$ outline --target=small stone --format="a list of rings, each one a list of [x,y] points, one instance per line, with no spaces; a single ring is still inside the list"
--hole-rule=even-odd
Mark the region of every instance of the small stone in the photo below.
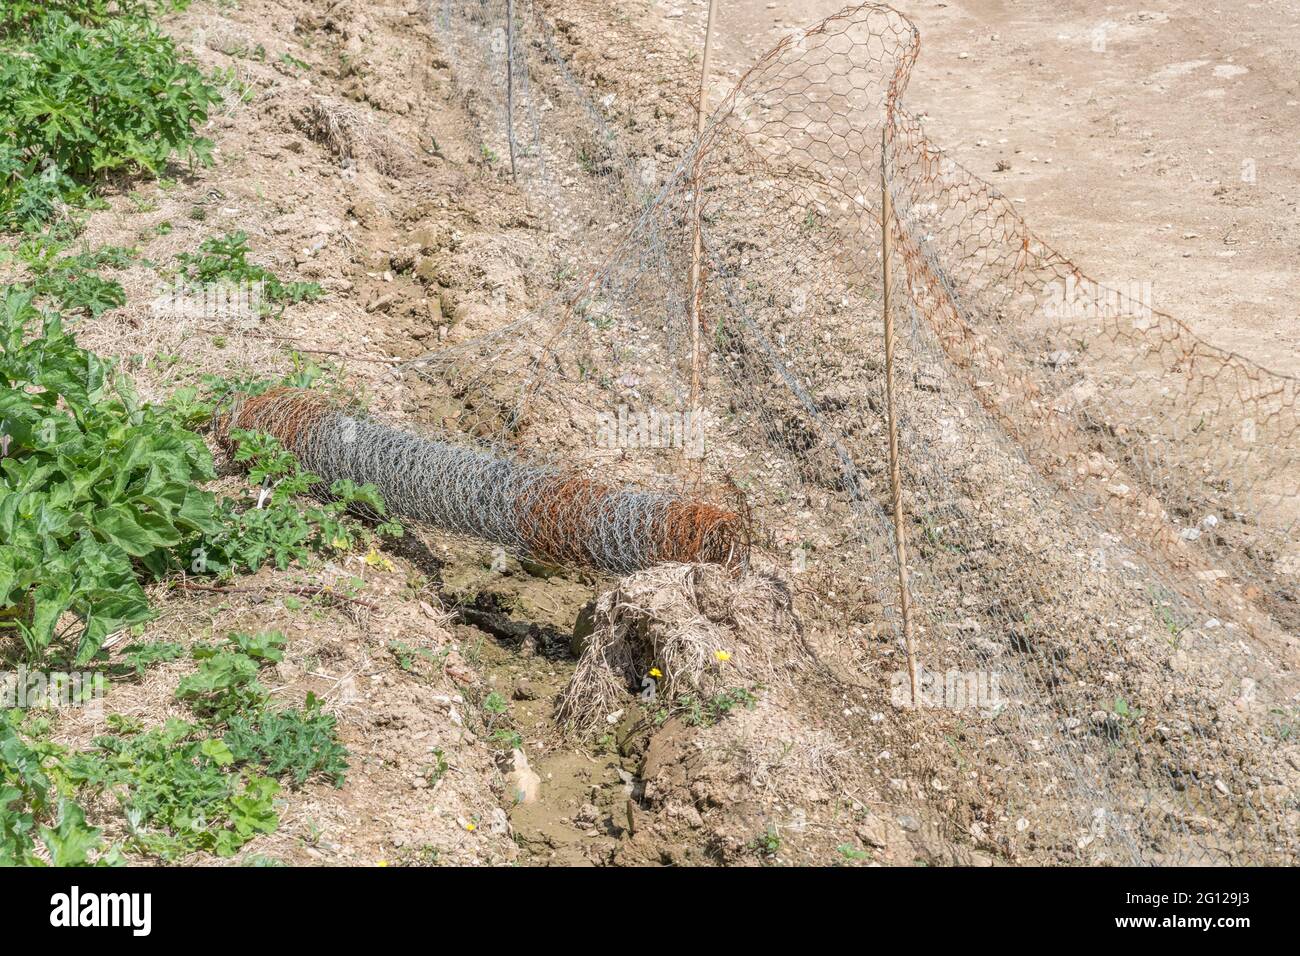
[[[937,393],[941,391],[944,377],[943,369],[936,365],[930,364],[917,369],[914,375],[914,383],[918,389]]]
[[[536,700],[538,697],[538,692],[527,679],[521,678],[516,683],[513,692],[514,699],[519,700]]]
[[[860,840],[866,845],[875,848],[882,848],[886,846],[888,827],[885,821],[874,815],[869,815],[858,824],[855,831]]]
[[[549,579],[563,572],[563,568],[557,565],[533,560],[526,558],[521,558],[518,563],[526,573],[534,577],[545,579]]]
[[[1254,702],[1256,697],[1258,686],[1257,682],[1253,679],[1245,677],[1241,679],[1241,690],[1240,695],[1235,704],[1239,710],[1247,710]]]
[[[515,748],[512,753],[512,770],[506,776],[506,797],[514,805],[534,803],[540,798],[541,777],[532,770],[523,751]]]
[[[389,293],[377,297],[367,304],[366,309],[367,313],[373,313],[379,311],[385,311],[395,302],[397,297],[395,294]]]
[[[592,803],[584,803],[579,810],[578,814],[572,819],[575,827],[585,830],[592,828],[598,822],[600,815],[599,811]]]

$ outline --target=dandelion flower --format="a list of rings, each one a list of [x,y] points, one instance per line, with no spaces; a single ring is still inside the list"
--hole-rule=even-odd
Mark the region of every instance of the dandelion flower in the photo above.
[[[663,673],[660,669],[656,667],[652,667],[649,672],[649,676],[657,679],[663,677]]]
[[[719,662],[726,662],[731,659],[731,655],[728,651],[722,650],[715,651],[715,659]]]
[[[377,860],[377,866],[382,867],[388,867],[388,861],[384,859]]]

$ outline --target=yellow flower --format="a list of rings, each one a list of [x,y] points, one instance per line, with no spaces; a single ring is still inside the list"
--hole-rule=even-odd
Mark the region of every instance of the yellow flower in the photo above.
[[[657,679],[663,677],[662,671],[656,667],[652,667],[649,672],[649,676]]]
[[[474,832],[477,828],[475,823],[470,822],[465,824],[466,831]]]
[[[719,662],[728,662],[731,658],[731,654],[724,650],[715,651],[715,659]]]
[[[384,859],[381,859],[377,862],[377,866],[382,867],[388,867],[388,861]]]

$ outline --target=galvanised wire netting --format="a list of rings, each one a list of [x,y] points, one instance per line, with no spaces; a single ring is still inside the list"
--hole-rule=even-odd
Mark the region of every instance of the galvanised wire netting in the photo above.
[[[457,342],[411,365],[439,431],[641,486],[744,494],[754,537],[753,561],[787,571],[798,583],[798,609],[824,664],[878,715],[860,730],[895,798],[927,801],[956,839],[1015,861],[1143,863],[1294,862],[1300,753],[1296,748],[1297,382],[1208,344],[1138,295],[1106,289],[1036,237],[1006,199],[932,144],[902,98],[920,46],[915,25],[892,8],[866,3],[784,39],[747,72],[694,138],[689,60],[597,3],[536,0],[449,1],[431,12],[488,149],[515,151],[513,179],[570,246],[576,276],[563,292],[490,336]],[[895,710],[904,666],[889,472],[882,315],[885,272],[897,338],[894,360],[907,566],[918,661],[928,676],[926,706]],[[702,225],[705,381],[698,409],[691,404],[691,253],[696,212]],[[663,439],[664,420],[703,429],[700,445]],[[882,261],[882,177],[888,188],[893,256]]]
[[[218,435],[229,445],[236,429],[274,435],[326,489],[341,481],[373,485],[393,512],[449,532],[494,543],[537,561],[590,568],[622,576],[666,563],[708,563],[737,567],[745,564],[746,532],[741,515],[673,492],[614,486],[572,471],[521,462],[499,453],[416,435],[337,408],[308,389],[277,388],[256,396],[242,396],[219,422]]]

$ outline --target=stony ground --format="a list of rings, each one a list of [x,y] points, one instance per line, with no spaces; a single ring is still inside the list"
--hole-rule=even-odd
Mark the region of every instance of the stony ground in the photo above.
[[[1032,752],[1062,727],[1012,724],[933,718],[903,728],[883,706],[883,679],[898,663],[886,641],[816,645],[825,662],[791,685],[766,687],[721,720],[661,715],[633,698],[594,740],[566,736],[553,718],[554,701],[573,673],[579,612],[614,581],[525,563],[419,530],[377,556],[254,576],[232,594],[156,592],[162,612],[144,637],[190,643],[231,630],[281,628],[290,638],[273,692],[287,702],[315,693],[337,717],[353,766],[342,789],[317,784],[286,795],[279,833],[253,841],[242,853],[304,864],[888,864],[1094,861],[1107,836],[1078,828],[1078,796],[1051,755]],[[83,344],[127,361],[146,396],[158,398],[206,373],[286,372],[307,359],[323,366],[329,386],[390,420],[436,423],[438,402],[400,362],[503,325],[555,292],[577,252],[572,238],[508,178],[502,154],[483,146],[474,99],[456,81],[455,62],[415,0],[243,0],[238,5],[201,3],[166,24],[204,66],[228,71],[227,106],[208,132],[218,143],[213,169],[176,171],[175,185],[124,187],[91,222],[88,242],[139,245],[146,260],[165,263],[214,233],[246,230],[258,258],[284,276],[318,280],[330,295],[251,328],[160,318],[148,306],[159,276],[143,264],[125,274],[131,304],[82,327]],[[1107,70],[1125,69],[1160,86],[1214,77],[1204,101],[1227,117],[1241,83],[1265,83],[1269,97],[1291,96],[1277,70],[1286,29],[1241,72],[1218,67],[1246,60],[1234,47],[1203,54],[1183,48],[1210,40],[1193,9],[1161,16],[1119,13],[1109,60],[1080,53],[1089,17],[1074,11],[1068,29],[1045,11],[990,26],[989,11],[933,5],[917,14],[927,45],[953,69],[922,65],[915,87],[966,156],[1009,156],[1014,190],[1043,197],[1039,224],[1102,264],[1184,277],[1166,305],[1204,306],[1215,289],[1237,317],[1250,311],[1240,289],[1270,290],[1280,301],[1289,239],[1266,236],[1266,217],[1286,211],[1284,183],[1293,173],[1268,121],[1259,121],[1260,183],[1274,205],[1258,211],[1226,159],[1196,179],[1241,222],[1220,236],[1200,225],[1179,162],[1140,145],[1187,120],[1146,102]],[[963,559],[971,594],[930,595],[953,614],[937,625],[969,654],[996,655],[979,623],[1020,609],[1025,566],[1052,609],[1022,630],[1005,653],[1046,655],[1086,683],[1108,684],[1110,659],[1127,659],[1122,693],[1169,696],[1171,711],[1211,715],[1204,726],[1143,728],[1168,744],[1152,761],[1176,754],[1195,766],[1197,800],[1214,800],[1215,779],[1239,781],[1280,820],[1292,815],[1300,756],[1243,689],[1244,671],[1215,671],[1216,636],[1197,629],[1172,653],[1144,598],[1078,567],[1092,543],[1069,509],[1005,507],[1036,495],[1031,478],[999,457],[954,464],[951,477],[970,509],[968,534],[992,545]],[[617,112],[633,132],[669,128],[648,152],[668,168],[685,144],[680,77],[657,85],[600,49],[667,31],[667,61],[684,56],[699,4],[682,16],[646,3],[609,22],[575,8],[560,37],[581,81],[622,96]],[[1095,150],[1066,134],[1076,119],[1027,94],[1014,112],[993,84],[1077,86],[1092,127],[1118,130],[1105,146],[1148,186],[1143,228],[1113,236],[1119,192]],[[1216,806],[1166,805],[1156,766],[1127,783],[1150,809],[1142,828],[1175,827],[1215,861],[1241,860]],[[777,27],[824,11],[738,4],[739,30],[721,46],[723,71],[738,69]],[[111,691],[108,711],[161,719],[187,665],[176,662]],[[1282,363],[1297,358],[1276,323],[1221,325],[1225,341]],[[1099,761],[1125,746],[1112,718],[1087,711],[1069,732],[1094,737]],[[347,581],[354,600],[292,600],[284,588]],[[1228,280],[1211,257],[1259,241],[1244,278]],[[86,741],[96,729],[69,721],[58,730],[66,742]],[[816,583],[806,582],[799,606],[817,621]],[[1172,37],[1173,49],[1137,42],[1145,35]],[[1150,234],[1199,237],[1155,245]],[[484,706],[493,693],[508,702],[504,713]],[[1073,52],[1068,59],[1044,54],[1056,43]],[[1069,202],[1090,215],[1064,220]],[[540,799],[518,802],[520,782]]]

